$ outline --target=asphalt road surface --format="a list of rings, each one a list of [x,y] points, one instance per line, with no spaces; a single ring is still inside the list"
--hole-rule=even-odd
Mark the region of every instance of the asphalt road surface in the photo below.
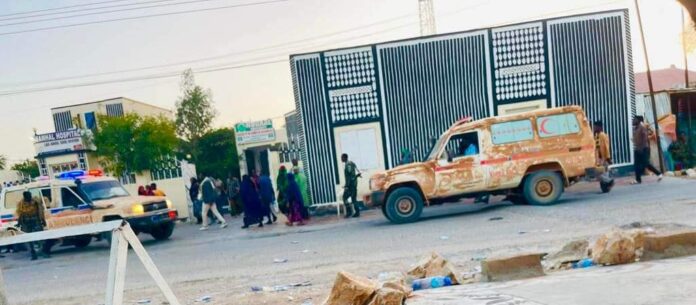
[[[449,204],[425,209],[423,219],[415,224],[392,225],[376,210],[366,212],[362,218],[345,220],[330,216],[315,218],[311,224],[303,227],[287,227],[281,224],[248,230],[240,230],[241,219],[233,218],[230,228],[200,232],[195,225],[180,224],[169,242],[155,242],[148,236],[139,237],[183,304],[200,304],[195,300],[210,295],[210,304],[321,304],[329,291],[336,273],[342,270],[376,278],[380,272],[404,271],[425,254],[435,250],[448,258],[463,272],[478,265],[478,260],[486,256],[527,251],[554,251],[571,239],[596,236],[614,227],[638,221],[654,223],[675,223],[696,226],[696,181],[668,177],[658,184],[653,177],[639,186],[631,186],[622,181],[608,194],[600,194],[597,184],[580,184],[567,190],[560,203],[549,207],[514,206],[506,202],[493,202],[489,205]],[[103,304],[109,253],[106,242],[94,243],[85,250],[59,249],[52,258],[30,263],[27,253],[11,254],[0,260],[11,304]],[[152,304],[162,304],[163,299],[134,255],[128,257],[126,304],[135,304],[141,300],[150,300]],[[311,286],[293,287],[281,292],[251,292],[251,286],[285,285],[309,281]],[[274,259],[287,259],[286,263],[274,263]],[[550,293],[564,293],[559,290]]]

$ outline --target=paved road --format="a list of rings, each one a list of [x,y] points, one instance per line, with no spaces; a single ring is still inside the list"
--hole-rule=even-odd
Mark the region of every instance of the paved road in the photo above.
[[[405,225],[391,225],[376,211],[368,211],[362,219],[338,220],[334,217],[322,217],[309,226],[288,228],[280,224],[246,231],[239,230],[240,219],[235,219],[231,228],[199,232],[195,226],[179,225],[171,242],[154,243],[147,237],[141,237],[154,260],[185,304],[194,304],[195,299],[205,295],[213,296],[211,304],[300,304],[310,297],[313,304],[319,304],[328,292],[337,271],[344,270],[376,278],[380,272],[405,270],[423,255],[431,251],[437,251],[451,259],[462,272],[477,264],[476,259],[491,255],[525,251],[551,251],[573,238],[597,235],[613,227],[639,221],[658,223],[678,223],[696,226],[696,181],[671,178],[659,183],[649,177],[643,186],[618,185],[610,194],[599,194],[597,185],[578,185],[566,192],[559,204],[550,207],[514,206],[507,203],[494,203],[489,205],[451,204],[426,209],[423,221]],[[100,304],[106,283],[108,249],[106,245],[95,243],[85,251],[63,250],[51,259],[32,264],[23,253],[0,259],[10,300],[14,303],[39,304]],[[131,303],[146,298],[159,305],[162,299],[136,259],[131,255],[128,263],[126,299]],[[282,285],[310,280],[313,286],[296,288],[281,292],[251,293],[251,285]],[[288,258],[288,263],[273,264],[274,258]],[[490,221],[494,217],[502,217],[502,220]]]

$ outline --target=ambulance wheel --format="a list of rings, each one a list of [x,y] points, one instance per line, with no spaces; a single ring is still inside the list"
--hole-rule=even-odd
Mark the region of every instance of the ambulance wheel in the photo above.
[[[399,224],[414,222],[418,220],[422,212],[423,206],[423,199],[418,191],[410,187],[401,187],[390,193],[385,203],[385,217],[394,223]]]
[[[151,232],[150,233],[154,239],[161,241],[162,240],[166,240],[170,238],[172,234],[175,227],[175,224],[172,222],[164,224],[154,228],[153,227]]]
[[[556,202],[562,194],[564,185],[561,177],[557,172],[543,170],[541,171],[535,172],[527,176],[524,180],[523,193],[525,201],[532,205],[550,205]]]

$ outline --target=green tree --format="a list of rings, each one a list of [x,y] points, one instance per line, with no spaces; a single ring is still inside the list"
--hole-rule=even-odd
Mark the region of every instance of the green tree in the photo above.
[[[202,136],[211,130],[212,122],[216,115],[212,99],[210,92],[195,84],[193,72],[189,69],[184,72],[181,85],[182,91],[182,95],[176,103],[176,131],[179,136],[189,144],[181,147],[183,154],[190,154],[194,162],[198,161],[200,150],[198,147],[198,143]]]
[[[0,170],[4,170],[7,164],[7,159],[4,155],[0,155]]]
[[[230,173],[239,176],[239,160],[236,145],[236,139],[234,130],[229,128],[214,129],[202,136],[198,142],[198,147],[200,160],[206,160],[196,165],[198,173],[208,173],[214,177],[219,178],[223,178],[228,177]]]
[[[30,176],[31,177],[38,177],[40,174],[37,162],[34,160],[30,160],[28,159],[24,161],[23,162],[14,164],[11,168],[13,170],[21,172],[26,175]]]
[[[106,171],[114,174],[135,173],[153,169],[161,157],[172,155],[178,143],[174,122],[164,117],[142,117],[134,113],[129,113],[121,117],[99,116],[99,124],[92,140],[97,149],[96,153],[100,158],[100,162]]]

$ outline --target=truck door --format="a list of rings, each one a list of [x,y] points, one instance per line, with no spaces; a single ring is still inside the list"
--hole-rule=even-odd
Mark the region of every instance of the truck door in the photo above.
[[[452,135],[445,146],[435,168],[435,173],[437,189],[435,193],[437,197],[449,197],[477,191],[483,188],[483,175],[481,171],[480,160],[481,144],[478,130],[474,130]]]

